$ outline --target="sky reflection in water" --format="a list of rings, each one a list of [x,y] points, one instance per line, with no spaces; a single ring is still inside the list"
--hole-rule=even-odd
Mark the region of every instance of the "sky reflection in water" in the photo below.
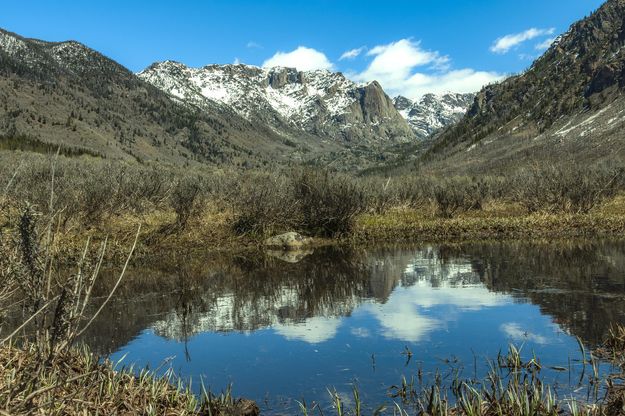
[[[462,369],[462,377],[474,377],[474,357],[478,357],[478,377],[488,370],[482,358],[493,358],[511,343],[522,346],[526,358],[535,351],[547,365],[568,367],[569,358],[579,357],[576,334],[593,344],[608,323],[591,319],[609,313],[610,319],[623,320],[623,307],[615,308],[625,297],[621,243],[593,244],[563,247],[484,245],[450,249],[441,247],[379,249],[360,252],[327,250],[314,253],[295,265],[273,260],[256,267],[226,267],[219,285],[205,277],[188,302],[163,303],[163,308],[130,341],[117,347],[111,358],[154,368],[166,361],[185,378],[192,377],[197,389],[200,376],[215,392],[233,382],[234,393],[260,401],[267,414],[298,408],[290,399],[327,401],[329,386],[349,397],[353,383],[359,386],[363,400],[375,406],[388,400],[387,388],[423,368],[426,382],[438,368],[447,376],[453,368]],[[555,372],[548,377],[562,384],[562,391],[567,392],[569,375]],[[228,283],[228,270],[236,275],[236,283]],[[406,347],[414,354],[407,364]],[[576,258],[585,265],[583,269],[570,258]],[[162,297],[183,297],[169,292]]]

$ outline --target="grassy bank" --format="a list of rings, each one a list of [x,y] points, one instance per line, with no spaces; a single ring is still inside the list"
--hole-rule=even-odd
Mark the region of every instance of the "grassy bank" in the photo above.
[[[596,237],[621,237],[625,235],[625,197],[617,196],[588,213],[583,214],[539,212],[531,213],[524,211],[520,205],[507,202],[493,202],[486,205],[482,210],[463,213],[454,218],[442,218],[436,214],[434,206],[427,207],[422,210],[398,208],[379,214],[364,214],[358,217],[352,235],[353,240],[362,242],[399,241],[416,241],[439,242],[493,239],[559,238]]]
[[[100,240],[109,235],[109,254],[118,253],[131,240],[138,225],[143,225],[137,253],[177,247],[217,250],[238,250],[259,246],[266,237],[289,231],[296,231],[316,238],[319,244],[340,241],[346,242],[472,240],[488,238],[504,238],[621,236],[625,230],[625,169],[618,165],[528,167],[512,172],[508,176],[458,177],[436,177],[424,172],[398,177],[353,177],[313,168],[292,168],[273,172],[253,170],[187,170],[159,165],[136,165],[82,156],[76,159],[63,156],[0,151],[0,234],[15,231],[26,208],[42,218],[52,218],[58,246],[70,256],[80,252],[86,236]]]
[[[250,400],[234,399],[228,390],[220,395],[213,395],[207,391],[198,398],[171,370],[160,376],[146,370],[135,372],[133,368],[122,368],[109,361],[102,361],[85,348],[72,348],[61,354],[56,354],[43,365],[37,346],[26,344],[19,347],[7,346],[0,348],[0,414],[7,415],[33,414],[44,415],[176,415],[258,415],[258,407]]]
[[[558,213],[526,213],[518,204],[495,202],[485,205],[482,210],[463,213],[453,218],[442,218],[438,216],[434,205],[419,208],[397,207],[379,213],[368,212],[357,215],[349,232],[333,237],[316,237],[313,243],[318,245],[337,244],[363,244],[393,242],[456,242],[498,239],[552,239],[575,238],[622,238],[625,234],[625,196],[619,195],[587,214]],[[107,256],[114,258],[122,258],[139,225],[142,229],[135,256],[136,260],[155,252],[173,252],[181,249],[203,251],[243,252],[262,248],[264,239],[270,234],[258,233],[239,234],[234,230],[235,214],[214,209],[207,209],[188,221],[186,228],[169,231],[169,227],[176,222],[176,213],[170,210],[158,210],[138,215],[130,213],[113,216],[93,227],[72,227],[57,230],[56,245],[66,259],[75,259],[82,251],[87,237],[96,243],[105,236],[109,237]],[[11,214],[4,213],[5,223],[17,224],[21,214],[16,208]],[[290,231],[286,228],[275,232]],[[10,226],[4,232],[11,233]]]

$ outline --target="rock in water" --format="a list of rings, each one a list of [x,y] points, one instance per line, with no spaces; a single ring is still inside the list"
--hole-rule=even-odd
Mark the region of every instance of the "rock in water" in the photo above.
[[[311,244],[312,240],[311,238],[302,236],[302,235],[296,232],[290,232],[283,234],[269,238],[265,241],[265,245],[272,248],[280,248],[284,250],[299,250],[303,247]]]

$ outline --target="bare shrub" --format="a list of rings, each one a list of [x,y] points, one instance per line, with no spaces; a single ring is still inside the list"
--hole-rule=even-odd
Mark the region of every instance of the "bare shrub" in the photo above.
[[[433,195],[436,203],[439,215],[444,218],[451,218],[458,213],[482,209],[484,203],[488,195],[488,184],[484,180],[465,177],[454,177],[437,183],[434,187]]]
[[[372,211],[379,214],[387,211],[392,208],[403,206],[403,207],[420,208],[428,204],[432,201],[433,193],[433,182],[432,178],[425,176],[403,176],[395,177],[381,178],[377,177],[362,179],[360,181],[367,200],[367,204]]]
[[[201,204],[201,182],[199,177],[183,177],[178,180],[177,184],[173,189],[170,196],[170,204],[176,215],[175,230],[184,230],[192,216],[198,213],[199,208]]]
[[[623,180],[624,171],[622,167],[595,166],[591,167],[583,166],[552,166],[537,166],[517,172],[512,179],[512,187],[515,200],[525,207],[530,212],[562,212],[582,214],[588,213],[597,206],[616,195],[620,188]]]
[[[294,199],[292,183],[286,177],[269,174],[250,174],[240,179],[237,195],[233,195],[233,205],[235,216],[233,227],[237,234],[254,234],[264,236],[274,233],[297,228],[300,222],[299,202]]]
[[[299,201],[302,215],[302,228],[310,233],[327,237],[337,236],[347,233],[352,230],[356,216],[367,209],[366,199],[363,190],[354,180],[344,176],[323,171],[305,170],[295,176],[294,183],[295,198]]]
[[[392,186],[400,204],[404,204],[412,208],[421,208],[431,203],[434,198],[435,179],[429,176],[409,176],[407,177],[399,178],[392,183]]]

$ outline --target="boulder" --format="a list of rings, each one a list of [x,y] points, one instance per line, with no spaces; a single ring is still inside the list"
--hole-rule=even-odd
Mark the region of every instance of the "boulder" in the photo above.
[[[279,248],[283,250],[300,250],[304,247],[309,245],[312,243],[312,239],[308,237],[305,237],[300,234],[296,232],[288,232],[280,235],[268,238],[265,242],[265,246],[272,248]]]

